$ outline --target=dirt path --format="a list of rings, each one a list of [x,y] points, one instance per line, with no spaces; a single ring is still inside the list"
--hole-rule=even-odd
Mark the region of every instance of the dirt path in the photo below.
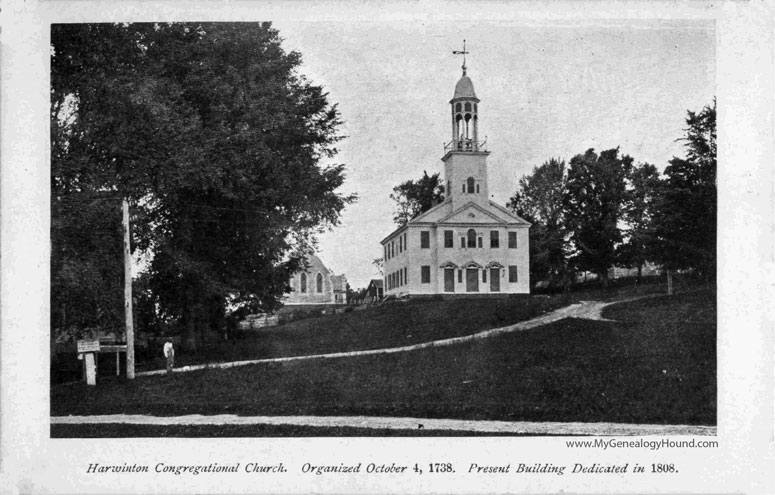
[[[556,422],[515,422],[439,419],[350,416],[253,416],[218,415],[209,416],[193,415],[170,417],[162,417],[139,415],[122,415],[85,416],[63,416],[51,418],[51,424],[112,424],[167,425],[286,425],[322,427],[349,427],[379,429],[416,430],[421,425],[426,430],[458,431],[484,433],[509,433],[527,435],[642,435],[688,435],[703,436],[716,434],[716,427],[709,426],[602,423]]]
[[[470,335],[399,347],[310,355],[238,361],[184,366],[173,369],[175,373],[209,369],[223,369],[254,364],[271,363],[317,359],[329,359],[413,351],[426,348],[452,345],[490,337],[503,334],[526,330],[549,324],[567,318],[575,318],[608,321],[601,317],[602,310],[609,305],[647,298],[656,296],[651,295],[611,302],[584,301],[561,308],[535,318],[508,326],[484,331]],[[164,375],[167,370],[153,370],[155,371],[137,372],[136,376]]]

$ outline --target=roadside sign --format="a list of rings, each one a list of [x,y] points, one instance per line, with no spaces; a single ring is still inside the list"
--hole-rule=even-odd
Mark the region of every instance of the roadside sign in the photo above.
[[[77,349],[78,353],[82,353],[99,352],[100,350],[100,344],[99,340],[77,340]]]

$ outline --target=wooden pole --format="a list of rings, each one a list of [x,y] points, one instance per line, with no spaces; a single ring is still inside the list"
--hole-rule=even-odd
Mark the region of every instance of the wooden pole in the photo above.
[[[135,379],[134,335],[133,324],[132,291],[132,264],[130,242],[129,203],[125,198],[122,203],[123,217],[123,223],[124,265],[124,282],[125,316],[126,341],[127,349],[126,354],[127,364],[127,379]]]

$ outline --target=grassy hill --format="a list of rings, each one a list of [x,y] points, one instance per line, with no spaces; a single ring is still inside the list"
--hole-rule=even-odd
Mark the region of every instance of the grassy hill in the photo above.
[[[96,388],[89,389],[81,383],[51,387],[51,411],[53,415],[82,414],[141,413],[160,415],[231,413],[249,415],[360,415],[544,421],[602,421],[664,424],[716,424],[716,317],[715,292],[707,290],[675,296],[667,296],[611,306],[602,316],[618,321],[567,320],[525,331],[457,345],[395,354],[268,364],[176,374],[171,377],[144,377],[131,382],[102,380]],[[410,310],[423,315],[421,304]]]

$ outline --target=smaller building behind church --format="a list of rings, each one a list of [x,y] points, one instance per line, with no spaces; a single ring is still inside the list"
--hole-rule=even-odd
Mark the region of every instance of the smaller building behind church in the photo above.
[[[308,265],[306,270],[296,273],[289,282],[293,291],[285,296],[284,306],[317,305],[347,304],[346,288],[347,282],[344,275],[336,275],[323,264],[319,257],[310,253],[307,257]]]

